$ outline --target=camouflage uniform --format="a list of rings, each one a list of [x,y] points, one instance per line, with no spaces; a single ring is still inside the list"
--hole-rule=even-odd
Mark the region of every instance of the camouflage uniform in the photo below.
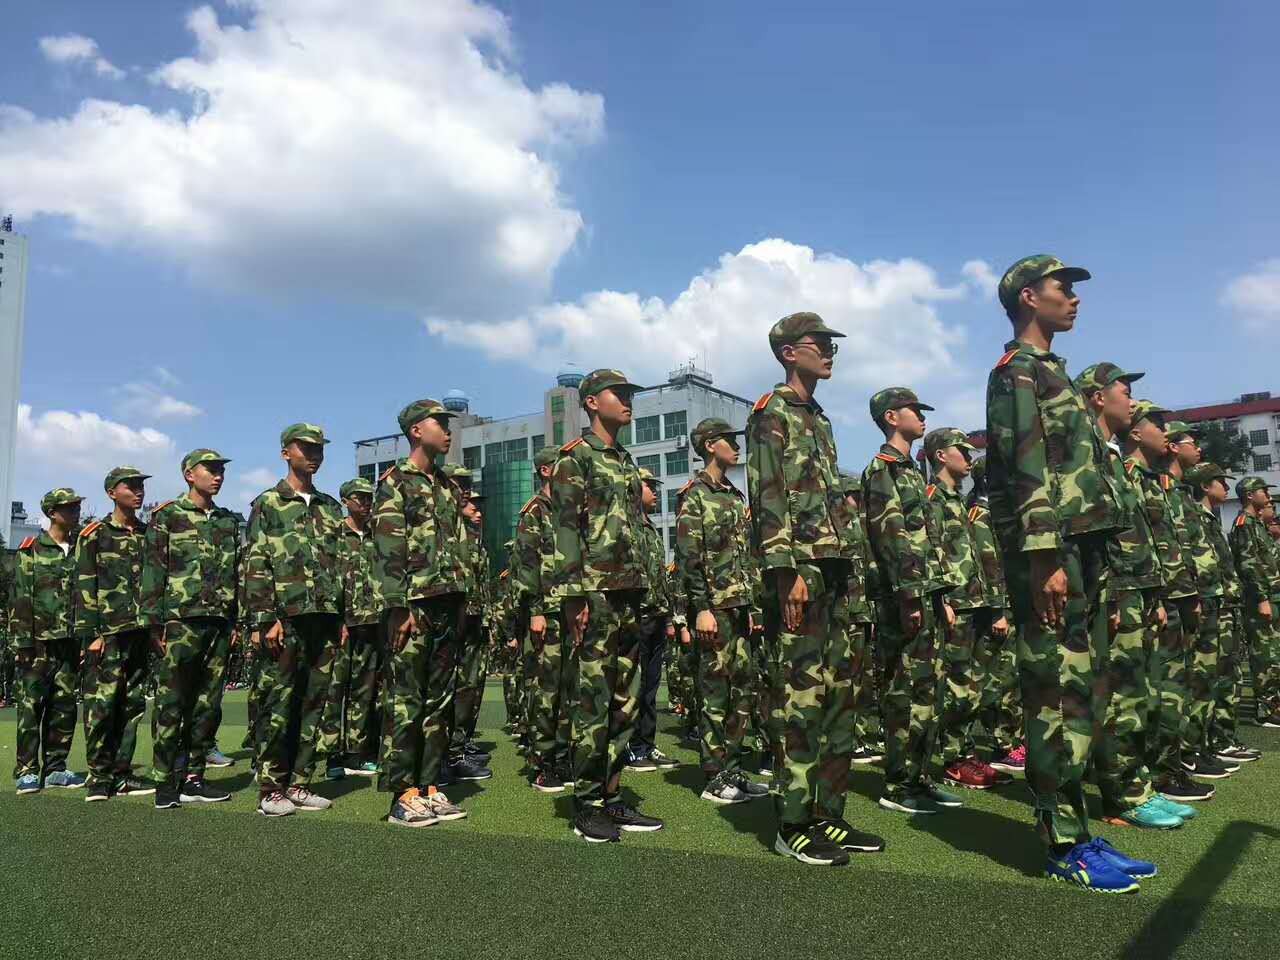
[[[145,681],[151,647],[147,629],[140,624],[140,593],[146,525],[138,521],[133,528],[118,525],[112,516],[85,526],[76,541],[76,565],[80,603],[77,609],[76,633],[85,649],[95,638],[103,639],[103,650],[95,655],[86,649],[83,678],[85,743],[89,785],[113,785],[116,780],[131,776],[138,724],[146,710]],[[148,479],[134,468],[118,468],[107,475],[107,492],[126,479]]]
[[[181,754],[187,756],[187,774],[195,778],[203,778],[207,754],[216,742],[218,711],[200,708],[200,696],[213,685],[239,613],[238,574],[240,555],[240,526],[236,513],[216,506],[205,512],[186,495],[153,508],[145,535],[140,624],[164,631],[165,653],[154,662],[157,690],[153,713],[153,777],[162,783],[171,782]],[[228,462],[213,450],[195,450],[183,460],[184,472],[200,462]]]
[[[341,530],[345,525],[341,506],[334,497],[313,489],[309,501],[283,480],[254,499],[248,525],[244,577],[244,595],[247,617],[258,634],[261,650],[255,754],[260,792],[265,795],[308,784],[312,776],[318,727],[331,683],[333,659],[339,642],[343,598]],[[305,432],[289,427],[281,437],[282,447],[295,440],[324,443],[322,432],[312,425],[299,425]],[[278,622],[283,626],[282,648],[277,656],[266,650],[265,632]]]
[[[551,511],[555,548],[547,580],[562,599],[585,598],[589,621],[578,646],[579,682],[574,728],[575,803],[578,807],[601,806],[614,798],[605,796],[609,783],[624,767],[637,709],[639,620],[646,587],[641,478],[630,454],[622,445],[608,446],[593,433],[562,446],[551,481]],[[621,372],[604,370],[588,375],[579,387],[582,398],[603,388],[629,386]]]
[[[464,759],[466,744],[473,735],[484,686],[484,656],[487,648],[490,603],[489,558],[478,530],[464,519],[463,541],[466,601],[464,621],[459,643],[459,661],[454,696],[449,706],[450,763],[459,763]],[[463,491],[459,491],[460,503],[468,495]]]
[[[657,695],[661,680],[661,668],[667,643],[667,629],[673,622],[674,594],[669,576],[662,534],[645,514],[643,529],[646,590],[641,605],[638,626],[639,644],[637,652],[637,666],[639,681],[636,719],[630,744],[630,757],[648,756],[656,747],[657,719]],[[648,470],[641,470],[641,478],[647,484],[655,484],[655,491],[662,484]]]
[[[453,696],[458,657],[458,626],[465,598],[465,560],[461,514],[451,483],[436,469],[425,471],[408,457],[390,468],[381,479],[374,502],[373,526],[376,555],[374,571],[384,609],[384,630],[389,653],[383,692],[383,722],[378,790],[397,795],[412,788],[428,789],[437,784],[448,749],[446,710]],[[398,418],[403,432],[427,416],[451,416],[437,400],[423,400],[407,405]],[[418,625],[402,649],[396,651],[389,613],[409,609]]]
[[[1094,683],[1107,647],[1108,618],[1102,590],[1107,567],[1107,543],[1124,525],[1105,460],[1104,444],[1081,395],[1068,376],[1061,356],[1014,340],[989,377],[987,394],[988,478],[992,523],[1004,558],[1007,587],[1018,629],[1018,657],[1025,714],[1028,752],[1026,778],[1033,793],[1037,823],[1052,845],[1076,844],[1090,838],[1082,781],[1101,719],[1095,716]],[[1041,550],[1052,551],[1069,584],[1063,618],[1052,628],[1033,613],[1030,559],[1022,554]],[[1014,286],[1026,277],[1018,264],[1007,273],[1001,288]],[[1002,302],[1010,300],[1007,290],[1002,290]]]
[[[853,657],[848,601],[851,581],[865,577],[858,548],[859,523],[845,502],[839,475],[837,451],[830,422],[816,400],[802,400],[791,387],[780,384],[757,401],[748,420],[747,468],[751,543],[762,568],[765,635],[773,668],[771,691],[772,744],[775,750],[774,801],[781,831],[797,829],[816,821],[843,819],[854,744],[853,682],[866,665]],[[809,596],[798,632],[786,630],[775,574],[780,570],[791,571],[804,582]],[[770,331],[771,345],[787,342],[812,329],[834,336],[814,314],[796,314],[779,321]]]
[[[0,706],[9,706],[14,698],[15,661],[13,644],[9,624],[13,577],[13,555],[4,547],[3,538],[0,536]]]
[[[860,475],[842,475],[842,488],[844,495],[854,500],[853,510],[856,521],[855,547],[860,557],[863,576],[851,578],[848,597],[851,647],[854,657],[862,662],[865,667],[853,678],[855,752],[875,752],[883,738],[880,704],[883,690],[883,665],[877,649],[875,588],[879,577],[869,537]]]
[[[1253,514],[1242,511],[1230,531],[1229,542],[1243,591],[1243,614],[1245,634],[1248,644],[1258,722],[1280,715],[1280,626],[1280,611],[1273,602],[1270,618],[1258,613],[1259,604],[1270,599],[1273,584],[1278,574],[1269,545],[1269,535],[1261,521]],[[1242,499],[1251,490],[1266,486],[1258,477],[1246,477],[1239,482],[1236,488]]]
[[[16,760],[13,776],[38,775],[42,781],[51,773],[66,770],[76,719],[76,696],[81,658],[80,643],[75,639],[78,593],[73,538],[63,548],[46,531],[19,544],[15,564],[10,624],[11,636],[18,659]],[[70,488],[56,488],[42,499],[42,510],[81,500]]]

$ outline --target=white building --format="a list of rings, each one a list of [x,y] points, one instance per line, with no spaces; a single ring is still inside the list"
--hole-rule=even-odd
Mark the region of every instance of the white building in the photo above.
[[[12,548],[11,525],[11,501],[14,485],[17,414],[23,349],[24,321],[27,277],[27,239],[13,232],[11,216],[0,219],[0,535]]]
[[[1248,438],[1251,446],[1250,462],[1246,464],[1243,474],[1260,476],[1278,488],[1275,496],[1280,497],[1280,398],[1273,398],[1270,392],[1246,393],[1234,401],[1204,406],[1191,407],[1174,412],[1174,417],[1192,424],[1220,423],[1228,433],[1242,435]],[[1241,510],[1232,489],[1232,498],[1222,507],[1222,521],[1229,528]]]
[[[444,404],[462,415],[455,421],[452,446],[447,459],[476,471],[485,494],[486,542],[498,570],[506,563],[504,543],[512,534],[520,508],[533,493],[532,456],[544,445],[560,445],[581,435],[588,422],[576,389],[584,374],[572,367],[559,373],[556,384],[543,393],[542,410],[501,419],[473,414],[468,396],[454,389],[443,397]],[[688,433],[702,418],[719,417],[744,429],[752,401],[714,387],[712,375],[688,363],[671,372],[666,383],[638,391],[633,401],[633,423],[619,438],[639,464],[664,482],[660,512],[653,517],[670,553],[674,545],[676,494],[699,466],[689,447]],[[372,481],[408,451],[407,441],[397,433],[355,442],[356,473]],[[729,473],[733,483],[746,493],[745,466],[741,464]]]

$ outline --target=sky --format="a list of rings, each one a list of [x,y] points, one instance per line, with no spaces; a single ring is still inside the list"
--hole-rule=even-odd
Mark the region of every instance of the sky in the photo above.
[[[1280,325],[1280,133],[1274,98],[1280,74],[1271,44],[1280,22],[1275,4],[1073,3],[1069,9],[1003,2],[861,5],[836,2],[481,3],[476,0],[218,0],[207,5],[171,0],[5,2],[5,56],[0,59],[0,211],[11,212],[31,248],[16,497],[34,508],[45,489],[71,483],[102,511],[101,477],[125,462],[153,472],[149,500],[181,493],[178,461],[189,448],[212,445],[233,459],[222,501],[238,509],[281,474],[278,431],[296,419],[322,424],[333,442],[318,481],[330,491],[354,473],[353,440],[395,432],[395,413],[409,400],[464,389],[477,412],[500,417],[534,410],[561,365],[615,366],[648,384],[691,357],[712,371],[718,385],[754,399],[778,379],[765,334],[780,315],[812,309],[848,336],[819,398],[834,422],[843,465],[860,470],[880,444],[866,401],[881,386],[909,385],[936,408],[929,425],[982,428],[985,379],[1011,332],[993,290],[1003,269],[1024,254],[1048,252],[1089,269],[1077,330],[1055,344],[1074,370],[1104,359],[1147,374],[1137,392],[1174,408],[1277,388],[1270,337]]]

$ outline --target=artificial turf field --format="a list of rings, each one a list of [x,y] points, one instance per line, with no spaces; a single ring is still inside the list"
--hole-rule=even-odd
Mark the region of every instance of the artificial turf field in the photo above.
[[[447,790],[471,812],[468,820],[409,831],[383,823],[388,801],[364,778],[320,785],[317,791],[336,800],[333,810],[270,820],[257,815],[245,751],[239,750],[245,719],[244,693],[228,694],[220,744],[239,761],[209,778],[235,794],[230,803],[159,812],[147,796],[86,805],[83,791],[49,790],[19,799],[13,792],[14,713],[0,713],[0,860],[0,957],[117,958],[459,957],[698,958],[853,956],[938,958],[1280,957],[1280,732],[1247,727],[1243,736],[1268,754],[1224,783],[1193,823],[1169,834],[1101,826],[1099,832],[1130,854],[1156,860],[1162,872],[1133,896],[1100,896],[1040,879],[1041,856],[1021,783],[989,792],[965,791],[966,807],[933,817],[906,818],[874,806],[881,778],[877,767],[854,767],[848,818],[888,839],[885,854],[856,857],[846,869],[806,867],[771,853],[773,829],[769,801],[719,808],[697,798],[703,784],[694,753],[675,746],[675,719],[663,713],[660,746],[684,764],[673,772],[625,774],[624,789],[668,824],[659,834],[626,835],[619,845],[587,845],[570,834],[570,799],[539,795],[528,787],[513,746],[499,729],[504,717],[500,685],[489,683],[479,739],[493,748],[494,779]],[[148,725],[143,723],[137,757],[150,760]],[[72,767],[83,770],[82,731],[78,729]]]

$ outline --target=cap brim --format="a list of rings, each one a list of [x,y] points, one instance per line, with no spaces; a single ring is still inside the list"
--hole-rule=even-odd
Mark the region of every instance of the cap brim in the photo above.
[[[846,334],[835,330],[823,324],[820,328],[806,331],[807,334],[815,334],[826,335],[835,338],[847,338]]]
[[[1051,271],[1044,275],[1059,277],[1069,282],[1086,281],[1091,279],[1091,274],[1088,270],[1078,267],[1064,267],[1057,270]]]
[[[294,442],[304,442],[324,445],[330,442],[327,438],[318,438],[312,435],[290,437],[286,444]]]
[[[937,409],[930,405],[918,401],[911,403],[903,404],[900,406],[908,406],[915,407],[921,410],[932,411]]]
[[[1126,373],[1121,376],[1115,377],[1112,382],[1119,382],[1132,383],[1143,378],[1145,376],[1145,372],[1136,372],[1132,373]]]

